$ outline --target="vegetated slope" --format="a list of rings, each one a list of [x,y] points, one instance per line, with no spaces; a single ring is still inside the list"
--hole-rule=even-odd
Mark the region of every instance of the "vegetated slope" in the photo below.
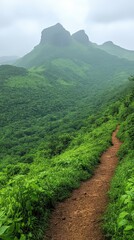
[[[78,67],[69,60],[62,61],[60,60],[56,61],[45,74],[41,67],[36,71],[32,70],[28,71],[22,68],[18,68],[9,66],[0,66],[1,104],[1,109],[0,114],[2,131],[1,132],[0,144],[1,150],[1,166],[7,162],[18,162],[18,156],[20,162],[32,162],[33,160],[32,153],[40,147],[43,148],[44,156],[49,157],[60,153],[65,150],[77,130],[83,126],[85,118],[99,110],[102,106],[107,105],[108,101],[114,101],[118,98],[119,91],[127,85],[127,81],[124,78],[125,73],[117,77],[112,81],[107,81],[106,75],[103,81],[100,82],[100,76],[93,79],[88,78],[88,74],[85,74],[85,70],[83,66]],[[42,147],[42,141],[44,142]]]
[[[112,134],[112,145],[102,154],[98,168],[96,169],[92,178],[85,182],[81,184],[80,188],[79,188],[72,193],[71,197],[66,200],[62,203],[58,203],[52,214],[49,227],[46,234],[46,239],[51,239],[60,240],[64,239],[83,240],[104,240],[105,236],[102,231],[101,226],[102,215],[108,203],[108,198],[107,193],[111,179],[113,175],[118,162],[118,159],[116,155],[122,143],[115,137],[118,131],[118,127]]]
[[[74,81],[72,77],[73,84],[65,84],[63,78],[56,80],[51,77],[46,78],[41,72],[29,72],[22,68],[18,68],[10,66],[0,66],[0,72],[1,76],[0,81],[0,86],[1,96],[0,103],[1,109],[0,113],[1,123],[1,136],[0,140],[1,152],[1,164],[7,162],[11,157],[11,162],[18,161],[18,156],[20,162],[27,162],[32,161],[32,157],[33,149],[38,148],[43,140],[43,145],[44,153],[47,157],[59,153],[67,147],[72,137],[74,132],[82,127],[84,118],[95,111],[96,111],[97,101],[100,107],[99,100],[96,98],[102,95],[102,91],[99,92],[95,86],[90,89],[90,85],[82,85],[83,77],[80,83],[75,80],[79,77],[78,73],[73,72]],[[54,70],[53,68],[53,74],[59,78],[59,72],[56,67]],[[68,72],[64,72],[64,76],[68,77]],[[97,93],[97,97],[93,96]],[[63,140],[64,144],[61,144]]]
[[[119,88],[120,87],[125,84],[127,77],[131,74],[133,74],[133,62],[124,59],[120,59],[101,50],[94,47],[92,43],[89,41],[88,37],[84,31],[79,31],[71,36],[69,32],[64,29],[62,25],[57,24],[53,26],[43,30],[40,43],[31,52],[26,55],[16,63],[16,65],[25,67],[31,69],[32,72],[38,73],[44,77],[48,80],[49,84],[56,85],[57,89],[60,85],[60,89],[64,88],[68,89],[74,93],[78,96],[77,100],[81,99],[80,100],[82,104],[89,104],[89,97],[92,102],[97,101],[95,105],[99,107],[101,103],[103,95],[103,100],[107,101],[106,99],[111,91],[111,90],[115,91],[115,87]],[[99,98],[101,99],[99,104]]]
[[[41,73],[50,81],[56,82],[59,81],[67,85],[69,84],[73,85],[82,84],[80,85],[88,84],[97,85],[99,89],[103,89],[106,84],[113,86],[118,85],[123,83],[128,75],[133,74],[133,62],[126,59],[119,59],[118,56],[113,56],[113,53],[110,54],[95,47],[90,41],[83,29],[71,35],[61,24],[57,24],[53,26],[43,30],[42,33],[40,42],[32,51],[16,62],[16,66],[22,66]]]
[[[97,163],[102,152],[109,146],[112,132],[115,128],[117,124],[116,116],[119,110],[120,102],[112,106],[112,102],[116,101],[124,88],[128,91],[132,83],[128,84],[126,77],[133,72],[133,63],[125,60],[121,60],[114,57],[84,45],[77,40],[72,39],[68,32],[64,35],[62,27],[60,26],[61,33],[58,38],[62,36],[63,40],[62,47],[57,45],[57,40],[53,42],[51,30],[47,38],[47,43],[41,42],[39,47],[34,50],[41,54],[31,53],[28,62],[33,64],[26,66],[33,67],[28,70],[9,66],[0,66],[0,110],[1,126],[0,139],[1,158],[0,167],[0,184],[1,190],[0,199],[2,220],[0,230],[0,238],[6,239],[41,239],[43,234],[41,227],[47,222],[47,215],[51,208],[55,205],[56,201],[64,199],[72,189],[78,186],[80,181],[86,179],[91,176],[94,167]],[[93,56],[89,60],[90,51],[86,54],[89,48]],[[75,47],[72,48],[72,43],[75,41]],[[67,34],[67,40],[63,38]],[[107,105],[111,106],[105,110]]]
[[[84,30],[79,31],[71,36],[69,32],[64,29],[62,25],[57,24],[53,26],[43,30],[40,43],[29,53],[20,59],[16,63],[17,65],[29,68],[32,67],[36,67],[41,66],[49,62],[49,63],[54,59],[69,59],[76,63],[85,63],[92,67],[100,68],[104,69],[104,65],[106,70],[110,72],[114,69],[118,69],[123,66],[131,64],[124,61],[115,57],[112,51],[108,53],[99,49],[101,46],[96,47],[90,42],[88,37],[84,31]],[[116,45],[108,43],[110,44],[106,43],[103,46],[108,48],[109,46],[114,49]],[[119,57],[118,51],[116,51],[117,56]],[[133,55],[133,50],[129,52]],[[109,63],[111,66],[110,71],[109,70]],[[119,49],[121,47],[116,47]],[[129,58],[126,60],[130,60]]]
[[[92,116],[86,119],[83,126],[72,139],[66,150],[62,153],[50,158],[46,157],[46,153],[44,147],[46,138],[41,139],[40,145],[35,149],[31,145],[31,154],[27,155],[27,162],[20,162],[21,157],[16,155],[16,163],[12,165],[10,164],[11,160],[14,161],[14,146],[12,147],[12,151],[6,159],[7,163],[0,175],[0,183],[1,191],[0,189],[1,219],[0,237],[3,239],[27,239],[42,239],[44,231],[44,226],[47,222],[48,214],[57,201],[60,201],[67,197],[72,189],[78,187],[81,180],[85,180],[91,176],[95,166],[99,161],[100,156],[105,149],[111,144],[111,134],[118,124],[118,118],[123,99],[121,99],[111,105],[102,112]],[[29,142],[26,142],[28,137],[23,138],[25,145],[20,142],[19,130],[22,135],[21,128],[16,131],[16,142],[18,139],[18,144],[24,151]],[[65,137],[60,143],[64,144]],[[34,136],[38,135],[37,129]],[[9,126],[9,132],[10,130],[10,124]]]
[[[89,125],[89,129],[84,129],[80,131],[77,137],[75,137],[70,146],[65,152],[50,159],[44,157],[43,149],[39,149],[34,153],[33,151],[34,162],[30,164],[22,163],[17,163],[14,165],[7,165],[1,173],[0,178],[1,189],[0,193],[1,214],[2,218],[1,222],[0,235],[2,239],[25,239],[41,239],[44,231],[44,226],[47,221],[47,216],[50,210],[57,202],[62,200],[68,196],[70,191],[75,188],[78,187],[81,180],[85,180],[90,177],[95,166],[98,162],[101,154],[109,145],[111,141],[111,132],[115,129],[117,122],[111,119],[107,121],[99,127],[99,125],[96,129],[94,124],[92,131]],[[113,117],[110,115],[109,119]]]
[[[118,117],[120,122],[120,130],[118,136],[123,143],[118,154],[120,161],[119,165],[117,169],[114,177],[111,184],[111,189],[109,193],[110,203],[104,218],[104,229],[108,237],[113,240],[115,239],[122,240],[122,239],[129,240],[134,238],[134,206],[133,202],[134,198],[134,87],[130,94],[127,95],[124,101],[122,101],[119,111]]]
[[[103,50],[108,53],[116,56],[120,58],[122,58],[132,61],[134,61],[134,51],[125,49],[121,47],[114,44],[113,42],[109,41],[107,42],[103,43],[105,44],[99,45],[95,44],[94,46],[102,50]]]
[[[100,108],[101,102],[107,102],[108,99],[112,98],[111,91],[116,95],[118,95],[118,89],[123,87],[127,81],[128,76],[133,73],[133,62],[128,61],[124,59],[120,59],[105,52],[99,49],[93,47],[92,43],[89,41],[88,37],[84,31],[80,31],[76,33],[71,36],[69,32],[64,29],[60,24],[56,24],[56,25],[49,28],[43,30],[40,43],[29,53],[21,59],[16,63],[18,66],[22,66],[30,69],[34,73],[39,74],[46,79],[49,86],[51,85],[58,89],[58,88],[62,91],[69,91],[66,94],[67,97],[69,93],[74,97],[69,99],[75,102],[77,106],[81,107],[88,110],[90,104],[90,108]],[[117,94],[115,92],[115,86],[117,90]]]

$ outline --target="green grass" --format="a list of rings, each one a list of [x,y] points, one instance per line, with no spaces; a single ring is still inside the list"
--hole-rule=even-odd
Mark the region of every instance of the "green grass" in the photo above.
[[[89,178],[93,173],[94,168],[99,162],[100,157],[102,153],[111,143],[111,135],[117,124],[117,121],[109,121],[91,132],[82,136],[82,143],[78,146],[76,145],[77,137],[75,140],[75,145],[73,148],[73,142],[68,150],[58,156],[54,157],[50,160],[45,159],[42,157],[42,152],[38,151],[34,156],[35,160],[30,166],[30,167],[18,164],[16,166],[12,166],[5,168],[0,178],[1,188],[0,192],[1,194],[0,201],[2,218],[1,221],[1,228],[8,227],[0,236],[4,239],[43,239],[37,233],[40,224],[45,218],[44,227],[47,222],[48,213],[52,207],[54,207],[56,202],[60,201],[69,196],[70,192],[75,188],[79,187],[80,182]]]
[[[111,143],[111,135],[117,124],[127,118],[127,125],[128,126],[132,125],[131,116],[133,109],[132,96],[127,96],[127,100],[124,101],[123,96],[130,91],[132,84],[126,81],[127,71],[132,72],[132,65],[126,61],[121,61],[113,57],[107,59],[107,54],[91,48],[88,49],[79,45],[74,45],[66,49],[53,48],[50,46],[45,46],[46,56],[38,46],[35,50],[37,54],[41,53],[40,60],[36,58],[34,51],[30,56],[30,70],[8,66],[0,67],[0,117],[1,121],[0,132],[0,199],[1,212],[0,213],[0,237],[4,240],[17,240],[42,239],[44,228],[48,221],[48,217],[50,210],[54,207],[56,202],[68,197],[71,191],[79,186],[81,181],[88,179],[93,173],[95,167],[98,163],[101,155]],[[129,153],[133,136],[125,122],[121,127],[120,134],[122,134],[121,138],[126,135],[127,142],[123,145],[128,147],[123,148],[119,155],[123,157]]]
[[[133,205],[134,199],[134,150],[133,152],[134,146],[134,121],[133,106],[134,100],[133,102],[134,97],[133,90],[130,95],[127,96],[125,100],[121,105],[118,118],[121,120],[120,129],[118,136],[123,143],[118,153],[118,156],[120,161],[114,177],[112,181],[110,190],[109,195],[110,199],[110,203],[107,209],[106,213],[104,217],[104,225],[103,227],[105,232],[108,239],[117,240],[129,240],[134,238],[134,203]]]

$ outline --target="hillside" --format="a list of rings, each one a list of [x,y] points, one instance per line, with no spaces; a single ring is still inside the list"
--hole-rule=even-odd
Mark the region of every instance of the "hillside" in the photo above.
[[[102,155],[100,159],[100,163],[94,172],[92,178],[82,183],[78,189],[74,190],[70,197],[63,202],[59,203],[55,208],[53,212],[50,220],[50,224],[48,230],[46,234],[47,239],[53,239],[57,240],[61,239],[61,236],[64,236],[64,239],[82,240],[86,240],[93,239],[91,240],[105,239],[104,233],[100,227],[100,220],[102,219],[102,215],[108,203],[108,198],[107,193],[109,189],[109,185],[114,172],[117,166],[118,159],[117,156],[117,151],[119,150],[121,143],[116,137],[117,132],[118,130],[118,126],[116,130],[112,133],[112,144]]]
[[[134,51],[129,50],[122,48],[121,47],[114,44],[113,42],[109,41],[101,45],[97,45],[97,43],[95,46],[100,49],[103,50],[108,53],[112,55],[116,56],[120,58],[126,59],[132,61],[134,61]]]
[[[43,30],[40,43],[32,51],[16,62],[16,66],[6,65],[0,66],[0,117],[1,121],[0,132],[0,205],[1,209],[0,236],[1,240],[42,240],[48,222],[48,218],[56,203],[68,197],[71,191],[79,186],[81,181],[87,180],[91,177],[96,166],[99,163],[101,154],[111,145],[111,134],[115,130],[117,125],[121,125],[119,136],[125,142],[120,153],[121,158],[128,157],[131,163],[133,135],[133,81],[128,81],[128,77],[133,74],[134,62],[119,58],[94,47],[85,32],[81,30],[72,35],[59,24]],[[105,230],[109,235],[114,232],[115,227],[108,232],[106,225]]]
[[[116,68],[121,71],[126,71],[128,68],[129,74],[131,70],[132,72],[133,63],[126,61],[122,59],[118,59],[118,58],[112,55],[115,55],[111,53],[109,54],[93,46],[85,32],[81,30],[72,35],[66,30],[64,28],[61,24],[57,24],[53,26],[43,30],[40,43],[32,51],[16,62],[16,65],[28,68],[36,68],[41,66],[47,70],[47,66],[54,61],[63,60],[71,60],[70,66],[72,62],[78,66],[84,65],[84,68],[89,68],[90,72],[92,70],[92,79],[93,77],[93,73],[100,70],[104,72],[104,71],[110,75],[112,71],[116,72]],[[65,62],[63,61],[62,65]]]

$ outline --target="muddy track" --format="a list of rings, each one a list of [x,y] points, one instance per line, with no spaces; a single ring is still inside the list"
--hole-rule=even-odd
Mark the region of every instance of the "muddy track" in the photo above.
[[[108,197],[107,193],[109,189],[110,181],[112,177],[116,167],[118,160],[116,156],[118,150],[119,150],[121,143],[116,137],[118,129],[118,127],[114,133],[113,131],[112,140],[113,145],[105,152],[103,154],[101,158],[101,162],[95,172],[92,178],[86,182],[82,183],[80,189],[74,190],[71,197],[63,202],[58,204],[57,205],[52,215],[49,228],[47,234],[44,239],[51,240],[105,240],[105,237],[102,232],[101,227],[101,219],[106,207],[108,203]]]

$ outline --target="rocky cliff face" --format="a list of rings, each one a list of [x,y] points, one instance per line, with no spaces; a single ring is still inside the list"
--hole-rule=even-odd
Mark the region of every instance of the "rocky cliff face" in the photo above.
[[[90,43],[89,39],[87,35],[84,30],[81,30],[77,32],[72,35],[73,39],[74,39],[82,44],[87,45],[91,44]]]
[[[55,25],[51,27],[44,29],[42,32],[40,44],[51,44],[57,46],[66,46],[70,44],[72,40],[70,33],[66,30],[64,29],[62,25],[58,23],[58,24]]]
[[[91,43],[87,35],[84,30],[81,30],[75,33],[71,36],[70,32],[65,29],[60,23],[58,23],[55,25],[50,27],[43,30],[42,32],[40,44],[44,45],[45,44],[50,44],[56,46],[61,46],[61,47],[69,45],[73,40],[73,39],[78,42],[87,46]]]

